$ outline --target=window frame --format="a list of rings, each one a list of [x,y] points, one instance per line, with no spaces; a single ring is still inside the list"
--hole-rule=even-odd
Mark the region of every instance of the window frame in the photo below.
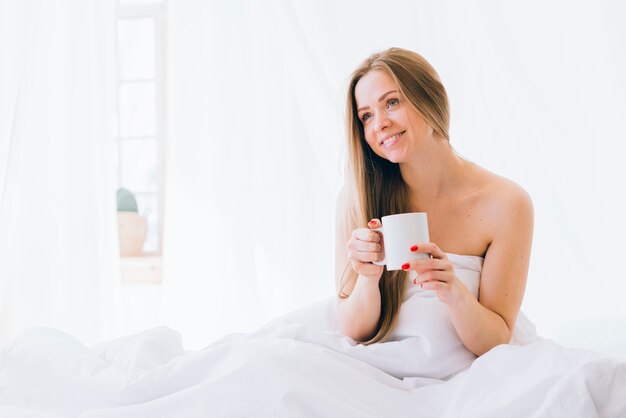
[[[166,53],[166,7],[165,0],[152,3],[132,4],[123,4],[118,0],[115,27],[116,40],[115,44],[117,61],[116,70],[116,95],[118,99],[116,106],[116,112],[118,128],[115,140],[118,144],[118,187],[121,187],[122,171],[120,142],[126,139],[141,139],[141,136],[121,136],[120,127],[120,113],[119,94],[121,86],[125,83],[146,81],[151,79],[121,79],[120,74],[118,35],[119,21],[130,19],[152,18],[154,23],[155,66],[154,70],[156,130],[155,136],[144,136],[143,138],[155,138],[157,151],[157,192],[138,191],[136,195],[156,196],[158,211],[158,245],[156,251],[143,252],[141,256],[135,257],[120,257],[122,283],[160,283],[162,274],[161,261],[164,237],[164,215],[166,135]]]
[[[164,198],[165,186],[166,121],[166,73],[166,37],[165,33],[166,27],[166,10],[164,2],[140,4],[122,4],[119,0],[117,4],[116,27],[121,20],[147,18],[152,18],[154,22],[155,66],[154,80],[155,92],[156,134],[147,136],[121,136],[118,128],[117,142],[127,139],[134,140],[154,138],[156,142],[157,154],[157,192],[140,191],[135,194],[152,196],[156,195],[158,203],[158,247],[156,251],[144,252],[143,256],[162,256],[163,242]],[[152,79],[122,79],[119,75],[119,51],[116,41],[116,55],[118,59],[116,79],[117,79],[117,95],[121,87],[124,83],[152,81]],[[121,160],[118,149],[118,158],[120,162],[118,169],[118,182],[121,182],[122,174]],[[119,101],[116,107],[117,122],[120,121]]]

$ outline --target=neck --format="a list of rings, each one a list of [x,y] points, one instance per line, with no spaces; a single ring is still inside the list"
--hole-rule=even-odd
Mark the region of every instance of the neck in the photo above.
[[[411,203],[418,208],[425,206],[437,199],[454,193],[458,188],[463,177],[467,162],[456,154],[447,140],[443,139],[438,139],[428,142],[428,146],[424,147],[411,161],[400,164],[400,171],[407,186]]]

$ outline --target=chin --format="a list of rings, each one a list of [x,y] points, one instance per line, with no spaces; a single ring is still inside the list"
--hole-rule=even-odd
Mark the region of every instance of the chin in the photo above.
[[[390,150],[386,152],[380,149],[376,149],[375,152],[378,156],[392,163],[396,163],[397,164],[402,163],[407,161],[407,157],[405,154],[404,150]]]
[[[395,153],[390,153],[389,155],[385,155],[382,157],[393,163],[400,164],[406,162],[406,158],[403,154]]]

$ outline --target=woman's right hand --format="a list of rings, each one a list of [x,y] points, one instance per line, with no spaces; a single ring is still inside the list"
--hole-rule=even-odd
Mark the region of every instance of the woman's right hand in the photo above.
[[[348,256],[354,271],[361,276],[373,280],[379,280],[382,274],[384,267],[371,263],[374,261],[382,261],[384,258],[384,248],[382,238],[382,234],[372,230],[381,226],[380,220],[376,219],[372,219],[368,224],[369,228],[359,228],[354,230],[347,244]]]

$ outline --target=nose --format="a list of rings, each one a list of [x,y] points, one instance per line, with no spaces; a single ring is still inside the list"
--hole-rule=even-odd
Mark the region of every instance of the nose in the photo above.
[[[374,122],[374,130],[377,132],[382,132],[384,129],[389,127],[390,123],[390,121],[385,113],[381,113],[381,114],[377,116]]]

